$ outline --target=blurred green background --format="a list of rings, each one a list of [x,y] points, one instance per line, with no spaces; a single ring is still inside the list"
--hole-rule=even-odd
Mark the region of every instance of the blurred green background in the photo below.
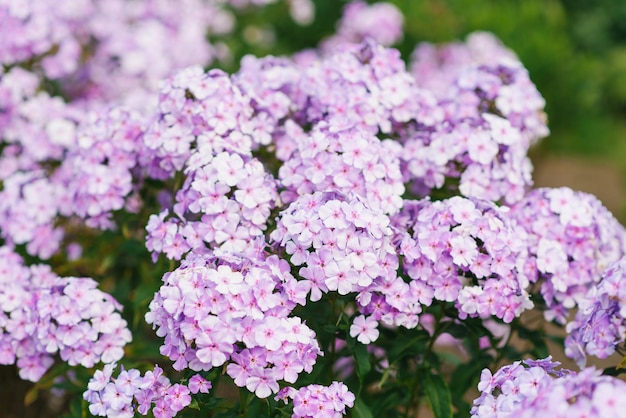
[[[626,0],[391,0],[405,15],[405,37],[398,47],[407,58],[419,41],[439,43],[463,39],[474,30],[490,31],[517,54],[545,99],[551,135],[534,148],[531,154],[535,167],[535,181],[538,186],[556,186],[567,185],[575,189],[595,193],[622,221],[626,220],[625,178],[626,168]],[[243,53],[266,54],[288,54],[306,47],[314,47],[321,38],[332,34],[346,1],[330,0],[316,0],[316,19],[307,27],[298,27],[288,16],[288,8],[285,2],[274,4],[261,12],[242,16],[241,26],[274,27],[275,44],[267,46],[233,42],[235,64]]]

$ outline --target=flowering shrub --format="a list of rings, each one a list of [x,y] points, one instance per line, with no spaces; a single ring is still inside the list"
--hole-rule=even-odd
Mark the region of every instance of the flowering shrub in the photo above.
[[[246,55],[233,75],[208,65],[228,57],[228,44],[212,40],[233,30],[238,14],[273,1],[112,1],[86,0],[56,7],[34,0],[0,3],[0,28],[19,35],[0,40],[0,365],[16,365],[20,378],[36,382],[26,400],[31,403],[46,388],[72,399],[67,416],[257,416],[330,417],[414,416],[426,403],[436,417],[528,415],[542,413],[617,416],[623,382],[590,368],[577,373],[558,369],[548,357],[546,330],[530,327],[523,316],[535,310],[566,330],[565,353],[584,367],[587,354],[605,357],[618,350],[626,335],[623,283],[626,231],[595,197],[567,189],[533,189],[529,148],[548,134],[543,100],[517,56],[488,33],[471,34],[465,43],[416,46],[409,68],[391,45],[402,38],[402,13],[390,3],[348,3],[334,35],[323,40],[317,48],[282,57]],[[285,5],[296,22],[305,24],[314,15],[311,1],[292,0]],[[530,343],[528,350],[509,344],[513,337]],[[477,384],[481,395],[470,405],[471,388]],[[516,361],[492,374],[504,361]]]

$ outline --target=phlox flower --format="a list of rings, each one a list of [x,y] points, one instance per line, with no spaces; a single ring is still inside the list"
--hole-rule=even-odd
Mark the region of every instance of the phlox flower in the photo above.
[[[350,336],[356,339],[363,344],[368,344],[376,340],[379,336],[379,332],[377,328],[378,322],[371,317],[366,317],[363,315],[358,315],[354,320],[350,328]]]

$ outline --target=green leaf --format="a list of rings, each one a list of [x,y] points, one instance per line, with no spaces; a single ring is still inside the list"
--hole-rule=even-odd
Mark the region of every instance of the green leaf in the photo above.
[[[200,406],[197,400],[198,399],[192,399],[192,401],[188,406],[188,408],[198,410],[200,410]]]
[[[489,363],[490,357],[483,357],[485,358],[473,359],[468,363],[457,366],[452,375],[449,388],[452,394],[456,397],[462,397],[465,392],[476,382],[479,380],[482,371]]]
[[[373,414],[371,412],[369,407],[364,403],[362,399],[358,398],[355,401],[354,406],[351,411],[353,416],[356,418],[373,418]]]
[[[626,368],[626,356],[624,357],[623,357],[619,364],[616,367],[616,369],[622,369]]]
[[[435,418],[452,418],[452,404],[450,391],[445,381],[441,376],[429,373],[426,373],[424,379],[424,391],[429,402]]]
[[[400,336],[393,341],[393,346],[389,349],[389,353],[388,355],[390,363],[394,363],[398,359],[408,354],[419,354],[424,352],[426,343],[430,337],[428,333],[424,331],[425,332],[420,332],[416,335]]]
[[[369,372],[371,370],[370,355],[367,350],[367,346],[359,343],[355,344],[355,345],[353,354],[356,362],[356,369],[358,378],[360,383],[362,383],[365,377]]]

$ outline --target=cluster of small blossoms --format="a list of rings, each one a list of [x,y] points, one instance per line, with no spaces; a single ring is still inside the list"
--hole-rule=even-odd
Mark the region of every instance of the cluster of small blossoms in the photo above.
[[[345,384],[335,381],[329,386],[325,386],[313,384],[297,389],[290,387],[283,388],[276,396],[276,400],[282,400],[287,404],[291,398],[293,404],[293,411],[292,418],[321,417],[337,418],[343,416],[346,411],[346,407],[353,407],[355,396],[350,392]]]
[[[266,227],[270,212],[278,198],[275,181],[265,170],[261,162],[257,159],[235,153],[229,153],[224,151],[214,156],[205,155],[203,161],[195,161],[199,165],[193,169],[189,168],[185,182],[177,194],[171,217],[167,209],[158,215],[152,215],[146,228],[148,232],[147,246],[155,258],[161,252],[171,259],[180,259],[187,251],[206,247],[253,256],[264,248],[263,232]]]
[[[24,266],[22,258],[4,245],[0,250],[0,364],[17,364],[21,379],[38,381],[54,362],[54,356],[58,354],[62,360],[73,366],[79,365],[90,367],[99,362],[110,363],[123,358],[123,348],[132,338],[126,322],[118,312],[122,308],[111,296],[97,289],[97,282],[89,278],[59,277],[46,265]]]
[[[310,301],[318,301],[326,292],[335,291],[342,295],[354,293],[361,312],[368,317],[365,321],[372,326],[357,327],[354,334],[366,333],[368,342],[375,339],[377,335],[369,328],[375,328],[378,320],[390,325],[400,325],[410,328],[417,326],[420,305],[411,299],[409,285],[396,275],[398,260],[393,244],[389,218],[380,211],[372,210],[365,200],[356,195],[347,195],[337,192],[318,192],[300,196],[278,215],[276,228],[269,236],[274,245],[288,254],[292,265],[299,266],[299,275],[310,289]],[[358,326],[363,320],[358,319]]]
[[[218,1],[186,0],[173,3],[166,0],[142,0],[129,3],[124,0],[104,0],[64,1],[60,4],[30,0],[0,3],[0,27],[12,35],[0,39],[0,64],[12,66],[27,62],[34,63],[34,69],[49,79],[60,79],[63,88],[69,96],[109,99],[129,96],[138,91],[153,90],[159,82],[175,69],[194,64],[208,65],[225,46],[208,44],[207,33],[222,34],[232,31],[233,17]]]
[[[556,370],[560,363],[554,362],[549,357],[542,360],[526,360],[502,367],[493,376],[488,369],[483,370],[478,388],[482,393],[474,402],[471,412],[473,418],[493,418],[552,416],[557,417],[606,417],[617,418],[623,416],[626,400],[623,395],[626,386],[626,382],[614,377],[601,375],[601,371],[591,368],[587,368],[578,373],[563,369]]]
[[[532,165],[527,155],[529,145],[518,129],[514,128],[508,120],[492,114],[484,113],[478,117],[455,121],[451,121],[438,125],[435,130],[414,130],[403,138],[402,169],[405,181],[410,181],[410,188],[418,196],[426,196],[434,189],[449,187],[465,196],[494,201],[504,200],[511,204],[520,200],[532,183],[531,173]],[[458,186],[444,184],[451,179],[458,182]]]
[[[0,193],[0,234],[7,244],[16,245],[26,244],[27,252],[42,259],[46,259],[52,256],[59,248],[63,235],[63,230],[55,225],[55,221],[62,202],[65,201],[66,193],[61,184],[52,178],[48,178],[43,170],[25,172],[18,172],[3,180],[3,189]]]
[[[75,143],[75,135],[76,125],[82,118],[84,113],[80,108],[68,104],[58,97],[52,97],[46,93],[39,91],[39,78],[33,73],[16,66],[0,76],[0,139],[4,144],[0,159],[0,179],[4,179],[19,170],[26,171],[35,168],[40,164],[47,161],[58,161],[62,158],[66,149]]]
[[[443,187],[447,178],[460,182],[459,190],[463,195],[496,201],[502,199],[511,204],[519,200],[532,184],[531,174],[532,166],[527,154],[530,142],[523,130],[489,107],[482,108],[477,98],[461,116],[452,106],[461,105],[462,96],[438,101],[432,93],[418,87],[418,81],[407,72],[397,50],[384,48],[370,40],[357,44],[344,43],[321,57],[285,59],[245,57],[241,70],[235,77],[236,82],[252,99],[252,105],[262,121],[261,135],[273,138],[277,158],[283,162],[302,153],[301,145],[320,124],[329,132],[336,133],[356,128],[374,135],[382,133],[397,136],[403,146],[401,154],[403,179],[419,197],[428,195],[431,190]]]
[[[626,337],[626,258],[622,257],[621,259],[612,264],[605,270],[599,283],[590,287],[585,299],[579,303],[579,309],[574,320],[567,324],[568,335],[565,340],[565,353],[583,367],[586,362],[586,353],[600,358],[606,358],[615,352],[617,346],[625,341]]]
[[[456,196],[442,201],[406,201],[403,210],[391,220],[398,231],[398,253],[404,257],[403,268],[412,280],[410,286],[420,303],[429,305],[433,299],[455,303],[460,318],[471,317],[487,318],[493,315],[508,323],[533,306],[526,289],[530,282],[525,270],[528,256],[526,232],[511,220],[506,210],[490,202]]]
[[[236,253],[253,252],[259,247],[256,243],[266,227],[270,212],[278,198],[275,181],[258,159],[251,157],[252,147],[258,145],[249,99],[233,84],[225,73],[215,70],[205,73],[198,67],[191,67],[174,75],[161,91],[159,108],[162,113],[145,135],[145,146],[153,153],[148,163],[144,163],[151,175],[164,177],[173,175],[175,171],[184,169],[185,181],[176,194],[174,207],[165,209],[158,215],[152,215],[146,228],[148,232],[147,247],[156,256],[161,253],[172,259],[180,259],[185,252],[206,246]]]
[[[192,66],[176,72],[163,83],[160,90],[156,113],[144,136],[146,152],[140,162],[147,168],[151,177],[162,179],[168,178],[184,168],[186,163],[195,170],[194,158],[202,160],[221,151],[236,152],[245,155],[250,155],[255,139],[252,125],[253,113],[249,97],[243,94],[239,88],[232,83],[228,75],[220,70],[211,70],[205,73],[200,66]]]
[[[294,138],[297,147],[280,168],[278,174],[281,184],[286,190],[281,193],[281,198],[284,203],[291,203],[297,196],[315,192],[333,190],[349,194],[356,194],[366,199],[372,209],[391,214],[396,213],[402,205],[402,195],[404,191],[399,158],[402,148],[397,142],[389,140],[380,141],[377,137],[366,131],[360,131],[355,128],[340,130],[333,126],[320,121],[311,132]]]
[[[511,207],[511,215],[528,233],[528,250],[532,259],[534,273],[530,278],[532,282],[538,281],[541,287],[540,291],[546,305],[545,318],[564,324],[567,319],[569,310],[584,303],[588,289],[599,281],[604,270],[612,263],[626,254],[626,230],[601,203],[598,199],[592,195],[563,188],[539,188],[528,193],[523,200]]]
[[[415,77],[419,86],[427,89],[441,99],[447,98],[450,86],[453,85],[460,72],[472,67],[490,64],[495,60],[517,60],[515,53],[503,45],[492,33],[478,31],[470,33],[463,42],[454,42],[438,45],[428,42],[421,42],[415,47],[411,58],[410,71]]]
[[[201,255],[196,252],[188,255],[179,268],[165,275],[163,285],[150,304],[150,310],[146,315],[146,321],[155,327],[157,335],[166,338],[160,352],[175,362],[173,367],[178,370],[189,368],[196,371],[207,370],[225,365],[227,373],[238,387],[245,387],[261,399],[279,391],[279,380],[294,384],[302,371],[309,373],[321,353],[314,333],[300,318],[288,316],[296,306],[305,304],[309,286],[307,282],[299,282],[289,273],[290,265],[274,255],[262,260],[223,255],[219,257]]]
[[[121,417],[133,418],[136,411],[142,415],[147,415],[151,412],[155,418],[172,418],[191,403],[191,394],[202,393],[208,393],[212,387],[211,383],[198,374],[190,378],[186,386],[178,383],[172,385],[168,378],[163,375],[163,371],[159,366],[155,366],[153,370],[149,370],[142,376],[140,371],[136,369],[126,370],[122,367],[118,376],[113,378],[113,371],[116,366],[114,362],[106,365],[103,370],[97,370],[88,383],[88,390],[84,392],[83,397],[89,404],[90,413],[96,416]]]
[[[450,50],[445,50],[440,54],[431,52],[432,46],[425,46],[426,53],[420,53],[419,45],[414,55],[412,67],[418,85],[427,88],[424,84],[435,83],[435,91],[448,120],[461,121],[468,118],[476,119],[483,113],[488,112],[506,118],[512,126],[520,130],[526,142],[531,144],[548,135],[549,131],[546,124],[546,117],[544,113],[545,101],[531,81],[527,70],[515,55],[491,36],[482,33],[469,38],[470,45],[466,54],[472,57],[466,65],[459,65],[455,61],[462,47],[457,44]],[[432,77],[423,73],[423,68],[435,68],[443,75]],[[443,81],[429,81],[441,77]]]
[[[330,50],[340,44],[345,43],[357,43],[367,38],[371,38],[381,45],[385,46],[389,46],[398,42],[403,38],[403,31],[404,17],[394,4],[384,2],[376,3],[369,5],[363,1],[359,0],[350,2],[344,7],[341,19],[338,23],[336,32],[333,36],[322,43],[321,49],[326,50]]]
[[[306,61],[300,64],[302,75],[297,85],[292,99],[296,107],[294,119],[303,126],[307,124],[315,124],[323,120],[336,127],[358,127],[375,134],[380,132],[387,134],[395,131],[399,125],[411,122],[426,126],[432,126],[443,121],[444,114],[437,106],[436,99],[428,92],[418,88],[413,77],[408,73],[398,50],[384,47],[369,39],[357,44],[344,43],[313,64]]]
[[[86,116],[83,124],[78,127],[76,146],[69,150],[62,162],[58,173],[68,196],[68,201],[60,210],[64,216],[76,215],[85,220],[87,225],[92,227],[107,228],[112,227],[111,212],[124,208],[131,212],[136,212],[138,203],[127,198],[136,186],[133,182],[142,177],[137,169],[139,156],[141,149],[145,122],[139,113],[118,107],[102,111],[95,111]]]

